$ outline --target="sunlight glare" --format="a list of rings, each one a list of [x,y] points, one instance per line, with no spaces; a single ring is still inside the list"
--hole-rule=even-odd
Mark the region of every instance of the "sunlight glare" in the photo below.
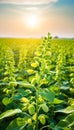
[[[28,26],[33,28],[34,27],[38,26],[38,20],[37,16],[32,15],[28,17],[27,18],[27,24]]]

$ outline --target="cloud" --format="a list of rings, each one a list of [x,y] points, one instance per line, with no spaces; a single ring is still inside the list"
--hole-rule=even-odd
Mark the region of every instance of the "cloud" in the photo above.
[[[29,5],[42,5],[40,4],[44,5],[42,4],[48,4],[53,2],[57,2],[59,0],[0,0],[0,5],[1,3],[10,4],[16,4]]]

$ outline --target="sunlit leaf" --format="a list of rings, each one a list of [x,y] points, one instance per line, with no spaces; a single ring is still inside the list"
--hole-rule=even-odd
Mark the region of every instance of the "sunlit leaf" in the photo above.
[[[0,115],[0,119],[3,119],[8,117],[15,116],[13,115],[23,112],[19,109],[15,109],[11,110],[7,110],[6,112],[4,112]]]
[[[5,106],[9,104],[13,101],[13,99],[6,97],[4,98],[3,98],[2,102]]]
[[[73,113],[74,111],[74,105],[68,107],[67,108],[56,111],[57,112],[67,113],[65,114]]]
[[[26,124],[26,119],[25,118],[21,118],[19,117],[17,118],[12,121],[11,122],[6,129],[7,130],[24,130],[22,129],[26,126],[27,122]]]

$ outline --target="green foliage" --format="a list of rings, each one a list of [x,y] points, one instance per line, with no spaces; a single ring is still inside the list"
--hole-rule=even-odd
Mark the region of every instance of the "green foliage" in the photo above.
[[[56,112],[68,113],[66,114],[73,113],[74,111],[74,105],[70,106],[65,109],[59,110]]]
[[[72,130],[74,127],[74,113],[73,113],[69,115],[64,119],[59,122],[58,125],[59,126],[64,129],[64,128],[68,128]]]
[[[5,129],[8,130],[23,130],[24,126],[25,128],[26,123],[26,119],[18,117],[19,118],[17,118],[12,121],[11,122],[7,128]]]
[[[41,89],[40,95],[46,100],[50,102],[53,102],[55,97],[55,94],[51,91],[47,89],[46,88],[43,92]]]
[[[11,98],[6,97],[4,98],[3,98],[2,102],[5,106],[9,104],[13,101]]]
[[[74,60],[73,62],[74,54],[74,40],[72,39],[52,39],[51,35],[49,32],[46,38],[45,36],[42,40],[40,39],[0,39],[0,129],[3,130],[41,130],[45,129],[56,130],[73,130],[74,126]]]
[[[14,109],[12,110],[8,110],[0,115],[0,120],[14,115],[18,113],[19,113],[23,112],[19,109]]]

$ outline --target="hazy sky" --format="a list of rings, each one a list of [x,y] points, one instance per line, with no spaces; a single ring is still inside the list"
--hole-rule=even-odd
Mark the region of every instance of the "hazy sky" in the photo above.
[[[51,32],[52,36],[57,35],[61,37],[74,37],[74,0],[0,0],[0,37],[13,37],[39,37],[44,36],[49,32]]]

